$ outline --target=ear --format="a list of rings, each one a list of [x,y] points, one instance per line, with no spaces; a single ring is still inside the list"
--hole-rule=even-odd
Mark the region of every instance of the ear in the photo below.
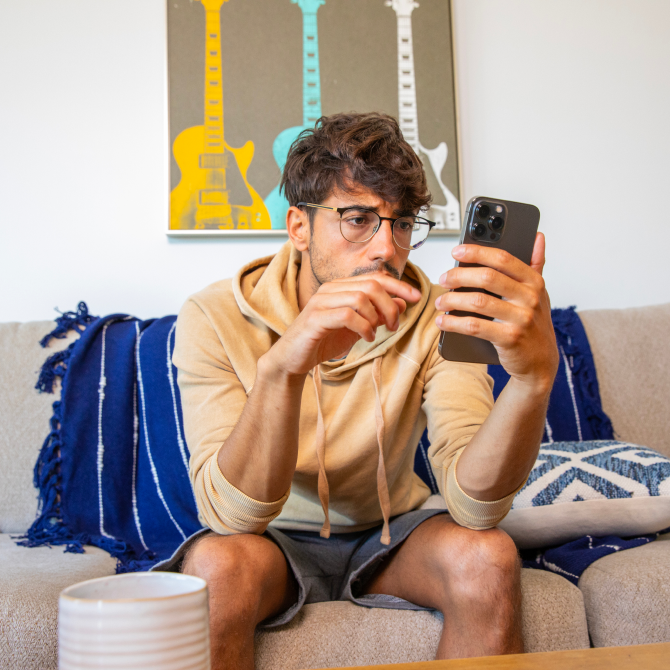
[[[291,206],[287,212],[286,225],[288,235],[296,249],[301,252],[305,251],[309,248],[310,234],[309,215],[295,206]]]

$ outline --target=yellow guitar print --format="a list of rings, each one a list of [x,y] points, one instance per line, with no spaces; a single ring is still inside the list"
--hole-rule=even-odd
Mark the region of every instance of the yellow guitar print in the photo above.
[[[248,182],[247,172],[254,156],[254,143],[248,140],[242,148],[232,148],[224,140],[222,70],[220,24],[220,10],[225,0],[201,0],[206,12],[205,102],[204,125],[189,128],[180,133],[173,145],[174,157],[181,171],[181,179],[170,195],[170,230],[194,230],[271,229],[271,220],[263,200]],[[234,189],[235,180],[241,188]]]

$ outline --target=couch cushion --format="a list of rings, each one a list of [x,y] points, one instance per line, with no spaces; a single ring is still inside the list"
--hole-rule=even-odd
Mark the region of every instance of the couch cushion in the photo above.
[[[81,581],[114,574],[117,561],[98,548],[86,547],[86,554],[65,554],[62,548],[26,548],[17,546],[8,534],[0,534],[0,667],[16,670],[49,670],[57,668],[57,622],[59,593],[66,587]]]
[[[35,388],[39,370],[48,356],[64,348],[79,335],[72,332],[64,339],[54,339],[46,349],[39,346],[39,340],[54,328],[52,320],[26,323],[0,323],[0,429],[0,533],[23,533],[35,519],[37,507],[37,491],[33,486],[33,468],[44,439],[49,432],[49,421],[53,413],[52,403],[60,397],[59,389],[53,394],[40,394]]]
[[[442,617],[438,613],[365,608],[346,602],[307,604],[290,624],[274,629],[259,632],[256,636],[256,670],[283,670],[422,661],[434,659],[442,628]],[[531,652],[567,649],[587,648],[589,643],[582,597],[578,589],[559,576],[546,572],[524,569],[522,573],[523,605],[523,628],[526,651]]]
[[[670,349],[667,345],[670,328],[670,304],[626,309],[584,311],[579,313],[588,337],[596,366],[603,408],[612,421],[617,438],[654,448],[670,458],[670,414],[667,410],[667,403],[670,396]]]
[[[339,602],[307,605],[290,625],[256,634],[257,670],[282,669],[427,660],[434,658],[442,626],[441,615],[423,612],[362,608],[350,603]],[[0,535],[0,620],[3,624],[0,639],[0,666],[21,670],[49,670],[57,667],[57,613],[59,592],[65,587],[80,581],[113,574],[116,561],[99,549],[88,547],[85,554],[64,554],[61,548],[24,548],[16,546],[7,535]],[[588,647],[588,636],[581,592],[558,575],[534,570],[522,570],[524,640],[528,652]]]
[[[670,533],[650,544],[610,555],[595,562],[584,572],[579,582],[579,587],[584,596],[589,630],[593,644],[598,647],[666,642],[670,642]]]

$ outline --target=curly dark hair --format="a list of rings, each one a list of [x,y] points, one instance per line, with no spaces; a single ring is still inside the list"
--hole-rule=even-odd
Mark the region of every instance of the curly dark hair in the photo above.
[[[322,203],[336,187],[345,193],[359,185],[367,188],[388,202],[397,203],[399,210],[409,213],[427,208],[432,200],[421,161],[413,149],[404,139],[397,121],[386,113],[341,113],[321,117],[312,129],[304,130],[292,144],[284,168],[280,187],[291,206],[296,206],[298,202]],[[310,209],[310,221],[315,210]]]

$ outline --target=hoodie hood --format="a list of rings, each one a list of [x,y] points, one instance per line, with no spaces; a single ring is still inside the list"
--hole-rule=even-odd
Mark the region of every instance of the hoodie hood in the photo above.
[[[276,255],[259,259],[243,267],[233,278],[234,296],[241,312],[247,317],[259,320],[269,328],[281,336],[299,315],[298,294],[298,278],[301,262],[300,254],[289,240]],[[321,375],[327,378],[337,378],[365,363],[383,355],[401,339],[420,317],[430,297],[431,285],[425,273],[408,261],[401,279],[421,291],[421,299],[416,304],[408,304],[405,313],[401,315],[397,331],[390,331],[384,326],[378,327],[374,342],[370,342],[360,339],[352,348],[343,363],[324,362],[321,367]]]

